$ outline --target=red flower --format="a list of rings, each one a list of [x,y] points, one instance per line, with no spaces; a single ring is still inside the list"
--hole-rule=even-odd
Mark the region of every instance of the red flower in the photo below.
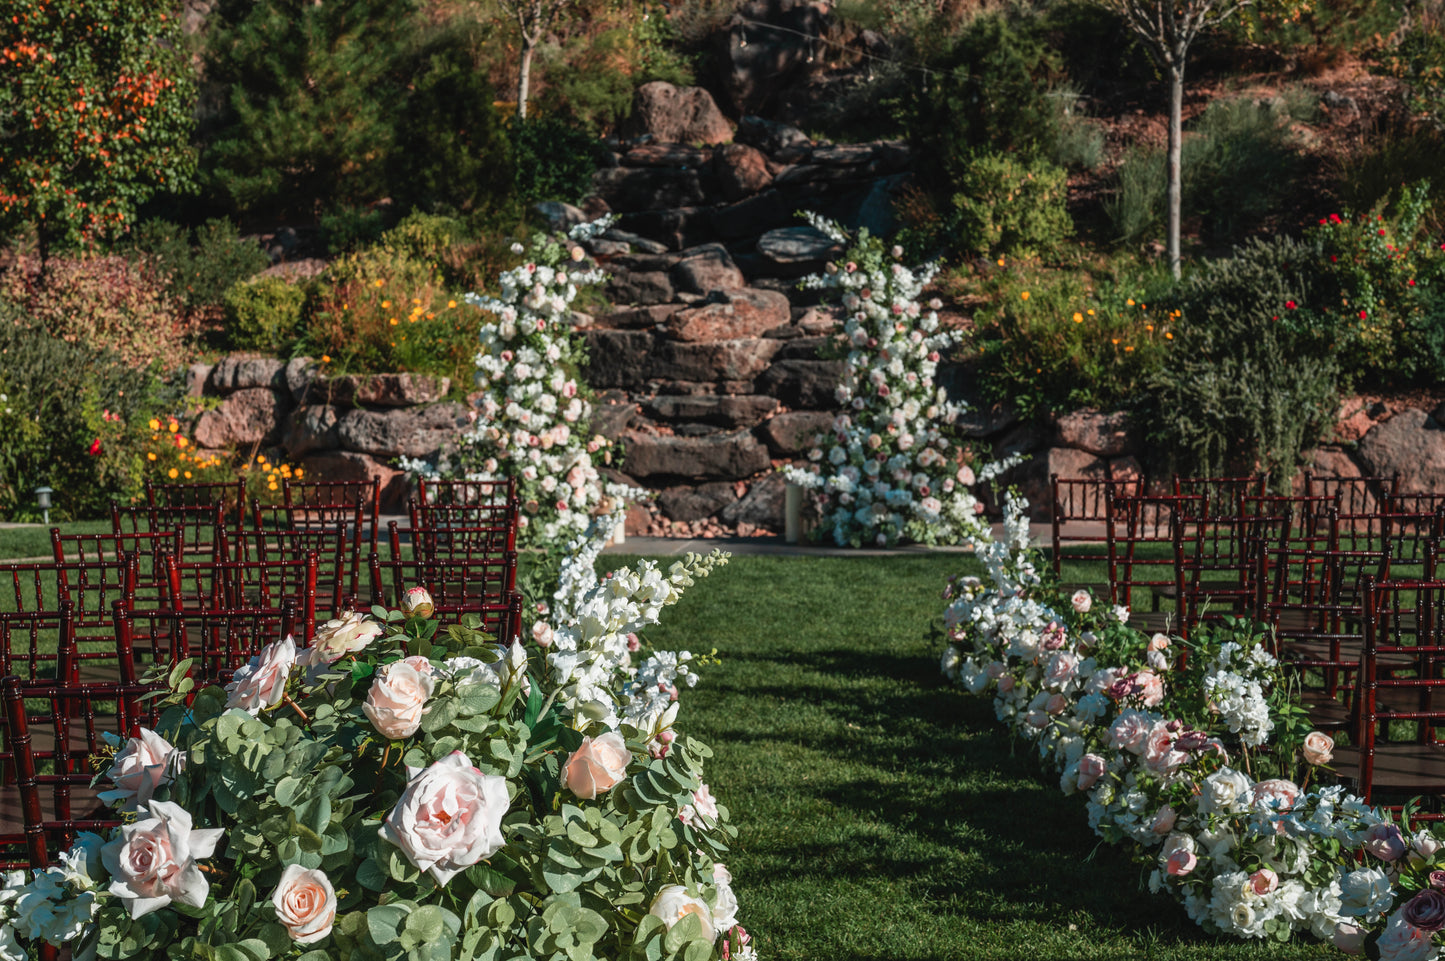
[[[1415,281],[1414,279],[1410,279],[1406,282],[1408,286],[1416,286]]]
[[[97,437],[93,440],[88,449],[88,454],[93,456],[99,454],[101,450],[101,439]]]
[[[1332,263],[1337,262],[1337,256],[1335,255],[1330,255],[1330,260]]]
[[[1362,309],[1359,313],[1359,316],[1362,321],[1367,319],[1367,311]]]
[[[1292,300],[1286,301],[1286,309],[1292,310],[1297,308],[1297,304]]]
[[[1383,236],[1386,234],[1386,230],[1384,228],[1380,228],[1377,232],[1379,236]]]
[[[1340,216],[1337,214],[1331,214],[1329,218],[1330,221],[1335,224],[1339,224],[1342,222]]]

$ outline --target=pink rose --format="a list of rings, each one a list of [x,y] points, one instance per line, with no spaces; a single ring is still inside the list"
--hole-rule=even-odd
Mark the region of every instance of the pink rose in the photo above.
[[[1255,807],[1259,809],[1277,813],[1287,812],[1293,808],[1300,796],[1300,789],[1291,781],[1284,779],[1271,779],[1257,783],[1254,787],[1252,800]]]
[[[332,664],[347,655],[364,649],[382,634],[383,628],[379,623],[367,620],[365,616],[356,612],[348,612],[340,618],[329,620],[320,627],[312,639],[311,646],[303,652],[300,659],[305,665],[315,667]]]
[[[317,869],[307,869],[295,863],[286,867],[272,898],[278,921],[286,927],[293,941],[299,944],[311,944],[330,935],[335,917],[337,900],[333,887],[324,871]]]
[[[269,644],[246,665],[236,670],[232,680],[225,688],[228,695],[226,708],[238,708],[255,716],[263,709],[273,707],[281,702],[285,694],[285,688],[292,668],[298,661],[294,640],[289,636],[284,639]]]
[[[1445,895],[1432,887],[1422,890],[1404,905],[1401,916],[1405,922],[1422,931],[1435,932],[1445,929]]]
[[[1150,638],[1147,648],[1149,651],[1160,652],[1167,650],[1170,646],[1170,641],[1167,635],[1160,633],[1156,633]]]
[[[1143,753],[1145,741],[1152,726],[1147,718],[1136,712],[1128,712],[1118,716],[1109,731],[1110,746],[1117,750],[1128,750],[1137,755]]]
[[[416,586],[408,589],[404,594],[401,601],[401,610],[405,615],[423,618],[428,618],[434,613],[434,605],[433,598],[425,587]]]
[[[390,740],[398,740],[412,736],[418,731],[424,712],[425,702],[433,694],[435,683],[430,672],[422,673],[404,660],[385,665],[378,670],[362,708],[379,733]]]
[[[701,923],[703,938],[710,943],[715,937],[713,912],[703,900],[688,895],[685,887],[681,885],[669,885],[659,891],[649,909],[649,913],[661,919],[669,930],[689,914],[696,916]]]
[[[1067,708],[1068,702],[1064,695],[1059,693],[1054,693],[1048,699],[1045,704],[1045,711],[1051,715],[1057,715],[1062,713]]]
[[[1165,805],[1158,810],[1150,825],[1151,833],[1161,836],[1168,835],[1173,829],[1177,819],[1177,812],[1169,805]]]
[[[111,766],[104,774],[116,785],[116,790],[99,792],[100,800],[123,811],[135,811],[138,806],[149,801],[157,787],[170,781],[173,775],[184,767],[186,756],[178,753],[175,747],[154,731],[140,727],[139,736],[128,740],[114,756]]]
[[[415,774],[380,829],[380,836],[400,849],[416,868],[429,873],[442,886],[463,870],[500,850],[505,842],[499,828],[510,802],[504,777],[482,774],[462,752],[454,752]]]
[[[555,632],[546,621],[539,620],[534,622],[532,630],[533,638],[539,647],[546,648],[551,646],[555,639]]]
[[[1191,873],[1197,865],[1197,856],[1193,851],[1183,847],[1177,847],[1167,858],[1165,868],[1167,874],[1174,877],[1184,877]]]
[[[1423,830],[1410,839],[1408,856],[1411,864],[1417,867],[1429,861],[1442,847],[1441,842],[1428,832]]]
[[[1406,850],[1406,845],[1398,826],[1387,823],[1380,823],[1371,826],[1365,833],[1363,846],[1370,853],[1382,861],[1392,862],[1403,856]]]
[[[1427,879],[1430,886],[1438,890],[1445,890],[1445,870],[1434,870],[1429,873]]]
[[[225,832],[221,829],[193,829],[191,815],[176,803],[153,800],[140,808],[137,821],[120,826],[112,840],[101,847],[101,860],[111,877],[110,892],[126,903],[132,918],[136,919],[175,902],[198,908],[205,904],[209,889],[208,882],[197,866],[197,860],[210,857]]]
[[[702,784],[698,790],[694,792],[692,803],[683,807],[679,813],[679,818],[684,824],[708,827],[717,822],[720,816],[716,801],[711,794],[708,785]]]
[[[1249,886],[1255,895],[1262,897],[1275,890],[1278,885],[1278,876],[1272,869],[1262,868],[1249,876]]]
[[[580,798],[592,799],[609,790],[626,777],[626,769],[633,758],[622,736],[614,731],[595,738],[588,737],[568,759],[563,768],[562,785]]]
[[[1092,603],[1092,598],[1087,590],[1081,589],[1073,594],[1070,599],[1073,609],[1079,613],[1086,613],[1091,609]]]
[[[1134,677],[1134,682],[1136,686],[1135,695],[1141,698],[1144,706],[1151,708],[1158,706],[1164,700],[1164,684],[1162,678],[1151,670],[1144,670],[1137,673]]]
[[[988,678],[996,680],[1002,677],[1005,673],[1007,669],[1006,665],[999,661],[989,662],[985,669],[985,674]]]
[[[998,679],[997,683],[998,689],[1000,693],[1009,693],[1014,687],[1016,682],[1014,676],[1006,674]]]
[[[1174,748],[1175,734],[1169,730],[1167,725],[1160,723],[1150,728],[1143,741],[1143,755],[1147,767],[1158,774],[1170,774],[1188,758],[1185,753]]]
[[[1302,744],[1302,753],[1307,763],[1318,766],[1328,764],[1332,759],[1335,742],[1330,736],[1319,731],[1312,731],[1305,738]]]
[[[1340,922],[1336,924],[1331,940],[1334,946],[1343,953],[1351,955],[1358,955],[1362,953],[1364,940],[1367,932],[1363,928],[1348,922]]]
[[[1077,785],[1080,790],[1088,790],[1103,776],[1107,769],[1107,764],[1101,756],[1091,753],[1082,756],[1078,763],[1078,774]]]

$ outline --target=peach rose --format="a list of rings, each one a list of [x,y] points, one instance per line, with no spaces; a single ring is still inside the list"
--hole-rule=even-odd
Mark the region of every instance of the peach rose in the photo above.
[[[427,871],[442,886],[463,870],[500,850],[504,844],[499,825],[510,803],[505,778],[481,773],[462,752],[454,752],[415,774],[378,832],[382,838],[398,847],[418,870]]]
[[[1184,877],[1191,873],[1197,865],[1197,855],[1191,850],[1181,847],[1177,847],[1169,855],[1165,864],[1166,873],[1174,877]]]
[[[1330,736],[1319,731],[1313,731],[1305,737],[1302,746],[1302,753],[1307,763],[1318,766],[1328,764],[1332,759],[1335,742]]]
[[[568,758],[563,770],[562,785],[580,798],[592,799],[609,790],[624,779],[632,756],[621,734],[610,732],[595,738],[585,738],[577,750]]]
[[[1141,670],[1134,677],[1134,682],[1136,686],[1136,696],[1140,697],[1144,706],[1150,708],[1158,706],[1164,700],[1164,684],[1162,678],[1151,670]]]
[[[405,661],[397,661],[379,668],[362,708],[378,732],[388,739],[399,740],[415,734],[420,726],[426,701],[433,693],[435,682],[430,673],[423,673]]]
[[[311,944],[330,935],[335,918],[337,901],[333,887],[324,871],[317,869],[307,869],[295,863],[286,867],[272,898],[278,921],[286,927],[293,941],[299,944]]]
[[[661,889],[656,896],[649,910],[652,915],[661,918],[669,930],[689,914],[695,915],[702,923],[702,937],[709,942],[715,939],[713,915],[707,904],[699,898],[689,896],[684,885],[670,885]]]
[[[111,877],[110,892],[124,902],[134,920],[174,902],[200,909],[206,902],[210,885],[197,866],[197,861],[211,856],[224,833],[222,829],[193,829],[191,815],[176,803],[153,800],[141,808],[137,821],[121,826],[111,840],[101,848],[101,859]]]
[[[1087,590],[1082,589],[1075,592],[1071,598],[1071,604],[1074,610],[1079,613],[1086,613],[1091,609],[1092,603],[1092,598]]]
[[[348,612],[340,618],[329,620],[318,629],[309,647],[303,653],[302,657],[305,664],[315,667],[332,664],[346,655],[364,649],[382,634],[383,628],[379,623],[367,620],[365,616],[356,612]]]
[[[1262,868],[1249,876],[1249,887],[1255,895],[1262,897],[1275,890],[1278,885],[1278,876],[1272,869]]]
[[[1163,805],[1149,824],[1151,833],[1161,836],[1166,836],[1172,831],[1177,819],[1177,812],[1169,805]]]
[[[1079,769],[1077,785],[1081,791],[1090,789],[1103,775],[1107,769],[1107,764],[1101,756],[1091,753],[1084,755],[1079,762]]]
[[[228,695],[227,709],[238,708],[256,716],[261,710],[279,705],[285,694],[285,687],[292,668],[298,661],[294,639],[289,637],[269,644],[247,664],[236,671],[231,682],[224,687]]]
[[[115,754],[111,767],[104,773],[116,786],[116,790],[99,792],[101,800],[124,811],[131,811],[150,800],[157,786],[170,781],[173,775],[184,766],[186,756],[177,752],[176,748],[154,731],[140,727],[139,736],[128,740],[122,749]]]

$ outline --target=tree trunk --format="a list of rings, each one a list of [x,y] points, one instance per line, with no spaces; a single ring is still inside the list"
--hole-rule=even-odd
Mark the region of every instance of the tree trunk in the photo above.
[[[527,115],[527,105],[531,65],[535,46],[535,40],[524,32],[522,36],[521,54],[519,74],[517,116],[519,120],[525,120]]]
[[[1176,281],[1181,275],[1181,239],[1182,105],[1184,66],[1182,60],[1168,67],[1169,85],[1168,145],[1167,152],[1167,253],[1171,272]]]

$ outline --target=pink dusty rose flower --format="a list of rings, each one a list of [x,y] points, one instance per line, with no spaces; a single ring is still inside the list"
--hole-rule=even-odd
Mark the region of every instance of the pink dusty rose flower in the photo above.
[[[700,899],[688,895],[685,887],[681,885],[671,885],[660,889],[649,909],[650,914],[661,919],[669,930],[689,914],[696,916],[701,921],[703,938],[709,942],[715,939],[714,922],[711,910],[706,903]]]
[[[296,864],[286,866],[272,899],[278,921],[286,927],[293,941],[299,944],[309,944],[322,940],[330,934],[335,919],[337,900],[333,887],[326,874],[321,869],[308,869]]]
[[[1136,688],[1135,694],[1142,699],[1143,706],[1151,708],[1158,706],[1164,700],[1164,686],[1162,678],[1151,670],[1144,670],[1137,673],[1134,677]]]
[[[1307,763],[1318,766],[1327,764],[1332,760],[1335,743],[1330,736],[1319,731],[1313,731],[1305,737],[1302,746],[1302,753]]]
[[[1431,887],[1438,890],[1445,890],[1445,870],[1432,870],[1428,876],[1428,882]]]
[[[1147,650],[1154,652],[1161,652],[1167,650],[1170,646],[1170,641],[1167,635],[1160,633],[1155,633],[1149,640]]]
[[[715,798],[711,795],[708,785],[704,783],[693,795],[692,803],[684,806],[679,813],[679,819],[686,825],[708,827],[717,822],[720,817]]]
[[[302,653],[301,659],[304,664],[315,667],[332,664],[347,655],[364,649],[382,634],[383,628],[379,623],[367,620],[364,615],[357,612],[348,612],[340,618],[329,620],[318,629],[309,648]]]
[[[1144,744],[1152,726],[1148,718],[1135,712],[1129,712],[1120,715],[1111,726],[1109,734],[1110,746],[1115,749],[1129,750],[1137,755],[1142,753]]]
[[[292,668],[298,661],[294,640],[290,636],[268,645],[246,665],[236,671],[231,682],[225,686],[228,697],[226,704],[227,709],[238,708],[256,716],[262,710],[279,704],[284,697],[286,684]]]
[[[1255,807],[1274,812],[1288,812],[1297,802],[1301,793],[1297,785],[1286,779],[1270,779],[1255,784],[1252,799]]]
[[[1092,598],[1088,591],[1082,589],[1075,592],[1071,597],[1070,601],[1074,610],[1079,613],[1086,613],[1092,608]]]
[[[1167,836],[1173,829],[1177,819],[1177,813],[1171,805],[1163,805],[1156,814],[1150,824],[1151,833],[1161,836]]]
[[[419,728],[427,699],[431,697],[435,684],[430,672],[422,673],[404,660],[383,666],[378,670],[362,708],[379,733],[390,740],[399,740],[415,734]]]
[[[1000,677],[997,682],[998,691],[1001,693],[1009,693],[1014,687],[1016,682],[1014,676],[1006,674]]]
[[[1278,885],[1278,876],[1272,869],[1263,868],[1250,875],[1249,880],[1250,888],[1255,895],[1262,897],[1275,890]]]
[[[499,826],[510,802],[504,777],[482,774],[462,752],[455,752],[416,772],[380,829],[380,836],[400,849],[417,869],[427,871],[442,886],[463,870],[500,850],[504,843]]]
[[[408,589],[404,594],[401,601],[401,610],[405,615],[423,618],[429,618],[434,613],[434,605],[433,598],[425,587],[416,586]]]
[[[555,640],[555,633],[551,626],[545,621],[539,620],[534,623],[532,630],[533,638],[539,647],[546,648],[550,647]]]
[[[1423,830],[1410,839],[1409,845],[1408,858],[1412,866],[1419,867],[1429,861],[1442,847],[1441,842],[1428,832]]]
[[[1090,789],[1103,775],[1107,769],[1106,761],[1100,756],[1089,752],[1079,759],[1077,786],[1081,791]]]
[[[1170,774],[1187,759],[1186,753],[1174,749],[1175,734],[1168,729],[1167,724],[1159,723],[1151,727],[1143,742],[1143,755],[1146,765],[1150,770],[1160,774]]]
[[[1445,929],[1445,895],[1433,887],[1424,889],[1403,906],[1402,917],[1405,922],[1423,931],[1436,932]]]
[[[1363,928],[1348,922],[1340,922],[1336,924],[1331,940],[1334,946],[1343,953],[1351,955],[1358,955],[1362,953],[1364,940],[1367,932]]]
[[[1064,695],[1059,693],[1053,693],[1045,703],[1045,711],[1051,715],[1057,715],[1062,713],[1067,708],[1068,702]]]
[[[153,800],[140,809],[137,821],[121,826],[113,839],[101,848],[101,860],[111,877],[110,892],[125,903],[134,920],[175,902],[198,908],[204,906],[209,890],[208,882],[197,866],[197,860],[210,857],[224,833],[222,829],[193,829],[191,815],[177,804]]]
[[[1193,851],[1179,846],[1167,858],[1165,868],[1168,875],[1175,877],[1184,877],[1191,873],[1197,865],[1197,856]]]
[[[149,801],[157,787],[170,781],[173,775],[184,767],[186,756],[178,753],[175,747],[154,731],[140,727],[139,736],[128,740],[114,756],[112,764],[105,774],[116,786],[115,790],[99,792],[100,800],[123,811],[133,811],[140,805]]]
[[[592,799],[609,790],[626,777],[626,768],[633,758],[620,733],[610,732],[595,738],[588,737],[568,759],[563,769],[562,785],[580,798]]]
[[[1388,823],[1382,823],[1369,826],[1364,837],[1364,849],[1382,861],[1392,862],[1403,856],[1406,850],[1406,844],[1398,827]]]

